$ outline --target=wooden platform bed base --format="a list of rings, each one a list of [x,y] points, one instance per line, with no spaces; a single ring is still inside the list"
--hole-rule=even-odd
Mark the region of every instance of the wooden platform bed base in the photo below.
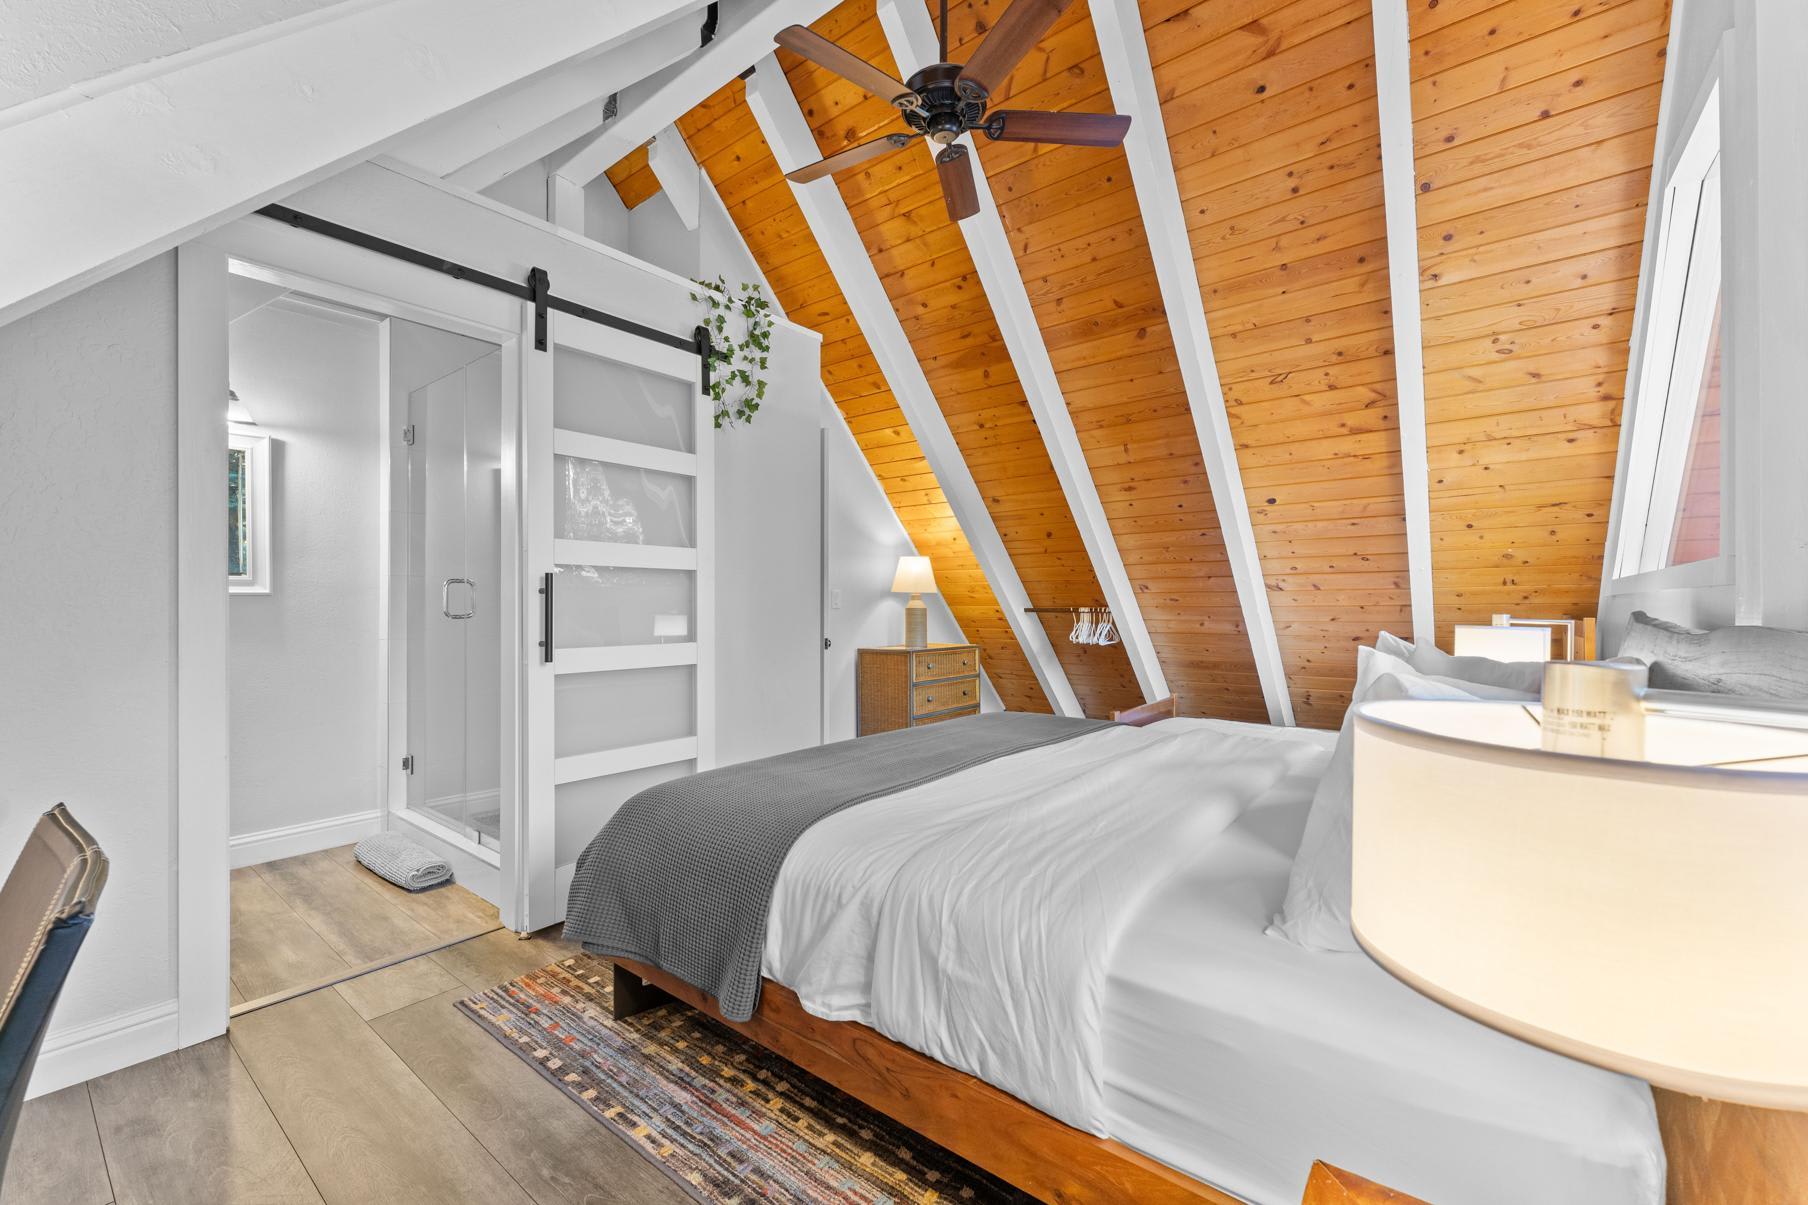
[[[613,983],[616,1017],[630,1016],[675,998],[695,1008],[919,1134],[1052,1205],[1240,1205],[1240,1201],[1123,1145],[1076,1130],[973,1076],[945,1066],[858,1023],[826,1021],[807,1014],[792,990],[765,979],[759,1007],[751,1021],[735,1022],[723,1018],[712,997],[658,969],[618,959]],[[1414,1199],[1316,1164],[1304,1204],[1395,1202],[1407,1205]]]

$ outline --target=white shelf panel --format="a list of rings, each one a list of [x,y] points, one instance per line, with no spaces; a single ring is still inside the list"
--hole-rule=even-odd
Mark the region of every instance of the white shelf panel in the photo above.
[[[564,429],[554,429],[554,451],[556,455],[563,455],[692,477],[698,476],[698,457],[694,454]]]
[[[681,570],[695,571],[698,567],[698,552],[692,548],[607,542],[603,541],[559,539],[554,541],[554,562],[562,564]]]
[[[554,759],[554,784],[560,785],[587,780],[623,772],[695,759],[698,753],[698,741],[695,736]]]
[[[574,674],[631,669],[694,665],[697,661],[697,647],[694,642],[679,643],[556,648],[553,665],[555,674]]]

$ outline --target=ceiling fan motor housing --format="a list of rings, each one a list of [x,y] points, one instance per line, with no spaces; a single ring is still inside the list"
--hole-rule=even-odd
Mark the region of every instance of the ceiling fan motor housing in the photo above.
[[[963,132],[982,125],[986,101],[984,91],[979,91],[973,99],[964,99],[956,84],[961,68],[959,64],[937,63],[922,68],[906,81],[908,86],[920,99],[920,106],[904,110],[904,118],[913,129],[939,144],[948,145]]]

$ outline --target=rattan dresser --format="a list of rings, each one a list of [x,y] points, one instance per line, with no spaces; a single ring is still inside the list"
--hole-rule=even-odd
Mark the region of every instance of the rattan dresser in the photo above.
[[[980,659],[978,647],[968,644],[931,644],[926,648],[913,650],[901,645],[859,649],[857,661],[857,733],[862,736],[977,714],[980,701],[979,673]]]

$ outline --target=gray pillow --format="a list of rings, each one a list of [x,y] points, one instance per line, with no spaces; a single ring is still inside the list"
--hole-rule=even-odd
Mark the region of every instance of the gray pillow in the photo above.
[[[1808,632],[1753,626],[1736,626],[1704,631],[1653,618],[1641,611],[1634,612],[1618,653],[1623,657],[1636,657],[1649,664],[1651,688],[1783,699],[1808,699]]]
[[[1376,647],[1379,651],[1407,660],[1414,670],[1423,675],[1495,688],[1536,697],[1541,693],[1544,671],[1544,662],[1505,662],[1478,656],[1457,657],[1443,652],[1432,645],[1411,643],[1384,631],[1378,638]]]

